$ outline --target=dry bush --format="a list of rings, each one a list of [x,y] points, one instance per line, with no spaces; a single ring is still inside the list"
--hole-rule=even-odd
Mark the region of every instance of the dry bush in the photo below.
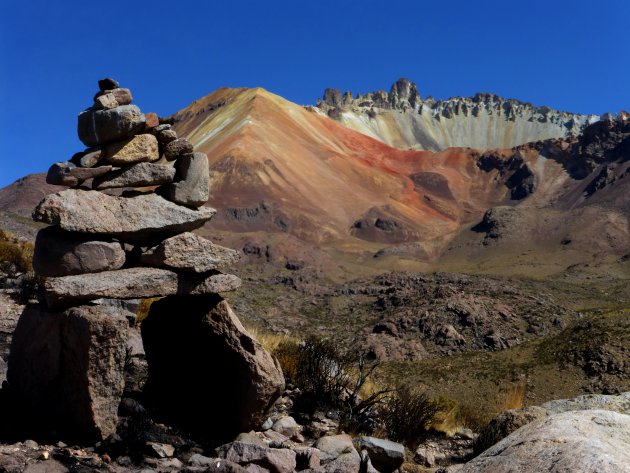
[[[140,304],[136,313],[136,324],[141,324],[147,317],[149,313],[152,303],[160,299],[160,297],[156,297],[152,298],[143,299]]]
[[[447,408],[441,400],[432,400],[423,392],[408,386],[401,386],[390,394],[382,409],[381,420],[390,439],[401,442],[413,449],[426,435],[431,425],[439,419],[439,414]]]
[[[518,409],[523,407],[527,386],[526,382],[522,382],[518,383],[513,383],[509,385],[505,392],[504,398],[502,403],[500,406],[499,413],[507,410],[514,409]]]
[[[32,262],[34,246],[30,243],[21,241],[12,234],[0,229],[0,269],[7,272],[27,273],[32,271]]]

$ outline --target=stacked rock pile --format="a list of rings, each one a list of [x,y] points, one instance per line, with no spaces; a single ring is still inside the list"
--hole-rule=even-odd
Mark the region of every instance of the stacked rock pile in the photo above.
[[[225,301],[217,294],[237,289],[241,284],[240,278],[219,271],[238,260],[240,254],[192,233],[217,212],[204,206],[209,196],[209,168],[206,154],[195,152],[189,140],[177,137],[169,122],[153,113],[144,114],[132,102],[132,94],[112,79],[100,80],[93,106],[78,115],[78,136],[88,149],[74,155],[69,161],[52,164],[47,177],[49,183],[72,188],[45,197],[33,212],[33,220],[51,225],[39,231],[36,239],[33,268],[43,278],[46,303],[26,308],[16,330],[10,356],[8,378],[11,388],[36,412],[44,413],[51,423],[63,421],[64,426],[75,435],[102,438],[116,431],[117,411],[124,384],[123,374],[128,321],[106,299],[164,298],[153,305],[142,332],[149,366],[149,382],[157,408],[166,417],[191,427],[212,415],[235,425],[233,429],[252,428],[264,420],[265,411],[282,392],[284,381],[276,360],[248,335]],[[175,399],[163,402],[159,398],[175,384],[178,392],[193,393],[207,383],[205,376],[222,375],[224,405],[207,405],[211,398],[191,394],[184,411],[174,409]],[[180,373],[196,372],[192,379],[181,379]],[[171,353],[170,346],[180,347]]]

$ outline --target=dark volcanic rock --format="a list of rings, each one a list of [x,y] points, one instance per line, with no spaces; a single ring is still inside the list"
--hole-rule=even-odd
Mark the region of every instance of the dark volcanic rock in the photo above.
[[[206,203],[209,197],[209,165],[207,156],[203,153],[195,152],[197,153],[180,156],[175,165],[176,171],[175,182],[169,185],[164,187],[161,191],[165,198],[175,203],[187,206],[198,207]],[[174,143],[179,140],[171,142]]]
[[[124,105],[112,109],[96,110],[88,109],[80,113],[78,120],[78,134],[80,139],[86,146],[91,147],[111,142],[128,138],[144,129],[146,120],[144,115],[136,105]]]
[[[115,80],[112,78],[105,78],[98,81],[98,85],[100,90],[103,91],[114,89],[119,87],[119,82]]]
[[[27,306],[21,316],[12,341],[8,370],[8,380],[11,390],[29,407],[28,417],[36,420],[39,426],[63,430],[69,435],[84,439],[89,438],[101,440],[116,431],[117,412],[124,386],[124,367],[127,339],[128,321],[123,317],[118,317],[105,306],[84,306],[57,313],[47,311],[43,306]]]
[[[168,142],[164,148],[164,156],[167,160],[172,161],[177,159],[181,156],[193,153],[193,146],[191,142],[186,138],[178,138],[174,140],[169,142]]]
[[[125,261],[125,253],[120,243],[94,240],[84,238],[80,235],[65,232],[55,227],[47,227],[38,232],[35,244],[35,249],[33,257],[33,268],[38,275],[47,277],[56,276],[62,276],[118,269],[122,267]]]
[[[149,378],[146,385],[146,394],[153,406],[165,419],[219,442],[232,439],[238,433],[260,428],[266,418],[267,412],[284,389],[284,379],[278,362],[259,343],[248,334],[225,301],[216,294],[200,298],[171,296],[152,303],[148,317],[142,323],[142,335],[149,368]]]
[[[157,235],[167,235],[195,229],[201,226],[217,212],[213,209],[205,207],[197,210],[193,210],[172,203],[155,194],[141,195],[130,198],[110,196],[97,191],[67,190],[44,197],[33,213],[33,220],[59,226],[64,230],[92,234],[106,234],[112,237],[130,240],[142,240]]]

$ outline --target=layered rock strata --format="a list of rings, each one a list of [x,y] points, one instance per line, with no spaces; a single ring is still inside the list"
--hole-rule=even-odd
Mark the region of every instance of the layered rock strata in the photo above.
[[[188,232],[204,225],[217,211],[203,206],[209,198],[209,169],[206,154],[195,153],[189,140],[178,137],[175,131],[155,114],[144,114],[132,102],[132,94],[112,79],[102,79],[92,107],[79,114],[78,135],[88,148],[67,161],[52,164],[46,182],[73,188],[46,196],[33,211],[33,220],[51,225],[39,231],[35,244],[34,269],[43,279],[44,304],[26,307],[11,348],[8,376],[10,385],[37,418],[38,413],[53,423],[64,419],[68,436],[102,439],[115,432],[122,388],[128,322],[124,315],[98,302],[103,299],[168,298],[151,310],[146,324],[158,328],[166,316],[178,314],[163,332],[176,331],[187,351],[178,351],[177,364],[192,363],[211,372],[225,371],[223,392],[229,392],[230,410],[221,414],[237,430],[256,428],[285,385],[278,363],[246,332],[227,303],[218,294],[238,289],[242,281],[236,276],[218,271],[238,261],[239,253]],[[144,342],[149,357],[150,385],[155,386],[181,371],[154,354],[168,351],[171,342],[149,330]],[[147,402],[152,402],[159,413],[189,426],[197,419],[171,415],[172,404],[160,402],[159,391],[148,392]],[[211,393],[194,403],[184,402],[194,412],[205,412],[203,404],[225,406],[224,401],[213,403]],[[207,315],[207,321],[196,326],[194,313]],[[101,190],[122,188],[120,195],[107,195]],[[213,347],[194,352],[194,344]],[[164,314],[157,307],[170,307],[173,313]],[[197,355],[191,360],[184,359],[191,350]],[[193,385],[182,392],[195,392]]]

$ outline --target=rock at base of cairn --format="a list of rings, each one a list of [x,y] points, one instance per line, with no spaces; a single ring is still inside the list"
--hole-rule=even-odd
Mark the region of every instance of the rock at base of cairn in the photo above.
[[[26,307],[20,318],[12,340],[7,376],[10,389],[28,406],[28,417],[37,421],[39,427],[57,430],[76,438],[101,440],[116,431],[117,412],[124,386],[124,366],[127,342],[128,321],[104,306],[80,306],[61,312],[50,312],[41,305]]]
[[[149,378],[146,385],[147,399],[164,419],[218,442],[230,440],[238,433],[260,428],[266,418],[267,412],[284,389],[284,378],[278,361],[264,349],[260,343],[248,334],[228,304],[219,295],[202,297],[171,296],[154,302],[142,326],[142,336],[149,368]]]

